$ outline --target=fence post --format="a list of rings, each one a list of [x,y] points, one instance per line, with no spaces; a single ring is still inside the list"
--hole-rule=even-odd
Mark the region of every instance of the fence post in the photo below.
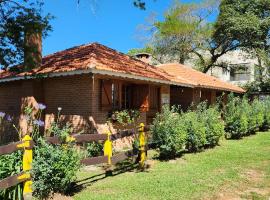
[[[104,156],[108,156],[108,169],[106,171],[106,176],[108,176],[112,175],[111,164],[112,164],[111,160],[112,156],[112,147],[111,134],[109,130],[107,133],[107,139],[104,144]]]
[[[144,123],[142,123],[140,124],[139,133],[139,155],[140,153],[139,158],[140,159],[139,162],[140,168],[143,168],[145,163],[146,157],[146,151],[145,146],[146,142],[145,133],[145,127]]]
[[[21,140],[23,141],[25,146],[24,150],[23,159],[23,170],[26,174],[26,175],[30,177],[30,170],[32,169],[33,153],[31,146],[32,139],[29,135],[25,135],[23,139]],[[25,200],[32,199],[32,180],[29,180],[24,182],[23,195]]]

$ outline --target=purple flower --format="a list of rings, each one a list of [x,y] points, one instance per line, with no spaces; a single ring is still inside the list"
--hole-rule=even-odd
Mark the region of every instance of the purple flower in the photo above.
[[[0,112],[0,118],[4,118],[6,114],[4,112]]]
[[[41,110],[47,109],[46,108],[46,106],[44,105],[45,104],[39,103],[37,108]]]
[[[45,125],[44,121],[40,120],[35,120],[33,121],[34,125],[36,125],[42,127]]]
[[[11,122],[12,121],[12,117],[9,115],[7,115],[7,119],[6,117],[7,121]]]

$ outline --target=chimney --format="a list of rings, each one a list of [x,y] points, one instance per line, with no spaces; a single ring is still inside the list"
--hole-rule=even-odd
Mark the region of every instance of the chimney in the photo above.
[[[135,55],[135,58],[140,60],[148,64],[150,64],[152,60],[151,58],[152,58],[151,54],[145,53],[139,53]]]
[[[40,30],[35,30],[35,29],[31,27],[32,28],[27,27],[29,28],[26,28],[24,38],[24,70],[27,71],[31,70],[34,68],[40,67],[42,63],[42,31]]]

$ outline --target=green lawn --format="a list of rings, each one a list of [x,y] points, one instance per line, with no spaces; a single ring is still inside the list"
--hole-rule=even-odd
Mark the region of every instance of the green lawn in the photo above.
[[[135,170],[119,174],[105,179],[103,175],[98,175],[103,171],[79,172],[79,180],[88,179],[79,183],[85,187],[76,193],[73,198],[78,200],[99,199],[126,199],[148,199],[219,199],[232,199],[240,197],[244,199],[269,199],[270,195],[270,133],[260,133],[240,140],[222,140],[221,146],[195,154],[185,154],[179,159],[163,162],[156,160],[149,160],[151,167],[145,172],[138,172]],[[154,152],[149,153],[154,154]]]

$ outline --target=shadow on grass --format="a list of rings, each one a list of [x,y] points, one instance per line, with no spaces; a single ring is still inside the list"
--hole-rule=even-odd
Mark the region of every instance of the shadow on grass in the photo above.
[[[136,172],[136,173],[144,171],[139,168],[139,163],[133,163],[135,162],[131,159],[120,162],[120,163],[117,164],[113,170],[109,170],[105,168],[104,169],[104,173],[97,174],[81,180],[79,180],[73,183],[69,189],[66,195],[70,196],[74,196],[75,194],[80,192],[87,187],[92,185],[97,182],[103,180],[107,178],[112,177],[128,172]]]

